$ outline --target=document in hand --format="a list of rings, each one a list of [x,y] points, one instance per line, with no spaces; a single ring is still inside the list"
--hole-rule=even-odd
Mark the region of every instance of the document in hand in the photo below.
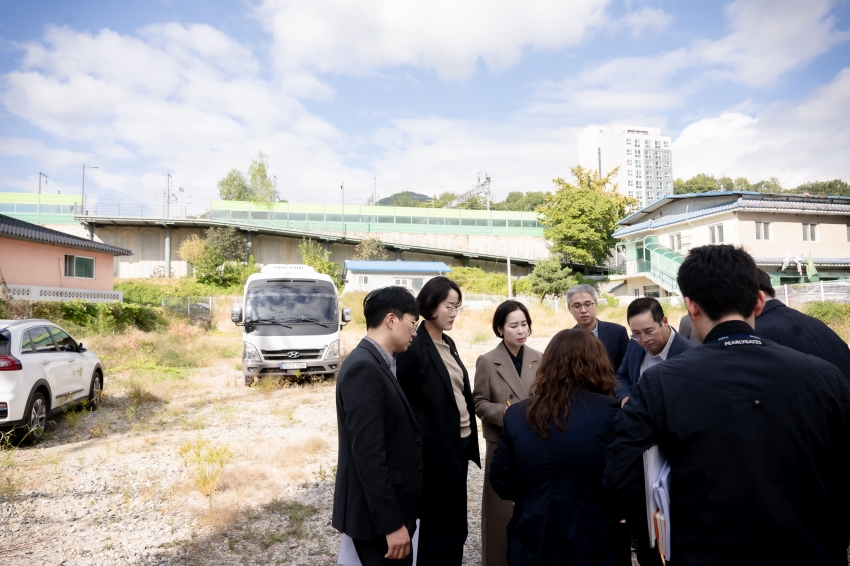
[[[670,556],[670,517],[669,480],[670,466],[666,459],[657,446],[654,446],[644,453],[644,464],[647,519],[650,545],[658,550],[665,563]]]
[[[341,537],[341,541],[340,550],[338,556],[337,564],[348,566],[363,566],[356,552],[353,541],[349,536],[343,533]],[[416,518],[416,529],[411,540],[412,558],[412,565],[416,566],[417,562],[418,546],[420,528],[420,520]]]

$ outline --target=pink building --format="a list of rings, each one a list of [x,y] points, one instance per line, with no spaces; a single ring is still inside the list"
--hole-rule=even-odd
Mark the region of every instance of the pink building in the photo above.
[[[0,214],[0,272],[13,298],[25,300],[81,300],[101,302],[122,300],[122,294],[113,290],[114,257],[133,255],[129,250],[78,237],[6,216]]]

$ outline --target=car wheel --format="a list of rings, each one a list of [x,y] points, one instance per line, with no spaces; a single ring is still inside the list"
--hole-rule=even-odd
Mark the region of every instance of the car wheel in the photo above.
[[[103,382],[103,378],[99,371],[96,371],[93,376],[90,388],[90,392],[88,398],[88,407],[93,411],[98,409],[100,405],[102,397]]]
[[[253,386],[255,382],[255,378],[252,376],[247,376],[243,379],[245,380],[245,384],[248,388],[249,387]]]
[[[24,443],[36,444],[42,440],[47,420],[47,403],[41,392],[35,392],[28,408],[25,414],[26,418],[25,430],[21,439]]]

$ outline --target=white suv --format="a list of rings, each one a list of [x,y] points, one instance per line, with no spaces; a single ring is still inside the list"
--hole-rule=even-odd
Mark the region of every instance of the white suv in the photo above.
[[[23,432],[22,438],[35,443],[41,440],[48,417],[72,403],[86,401],[93,410],[99,406],[104,381],[102,365],[98,357],[85,349],[82,343],[78,343],[65,331],[48,320],[29,319],[25,320],[0,320],[0,428],[19,427]]]

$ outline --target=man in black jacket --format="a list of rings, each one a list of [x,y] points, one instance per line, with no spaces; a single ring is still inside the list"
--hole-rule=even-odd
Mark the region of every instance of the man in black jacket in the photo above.
[[[594,287],[587,284],[580,284],[570,288],[567,293],[567,303],[570,313],[576,322],[576,327],[591,333],[602,342],[607,350],[614,372],[620,367],[625,356],[629,341],[625,327],[615,323],[601,321],[597,319],[598,296]]]
[[[603,484],[620,496],[633,497],[643,492],[642,454],[657,444],[670,463],[672,563],[676,565],[753,565],[846,564],[850,525],[850,483],[850,384],[835,366],[812,356],[806,355],[754,335],[754,319],[764,307],[754,261],[744,250],[724,244],[693,248],[679,269],[678,280],[695,332],[703,344],[646,371],[631,393],[607,455]]]
[[[798,351],[818,357],[835,365],[850,379],[850,349],[845,341],[820,320],[788,307],[775,298],[775,292],[768,274],[759,269],[760,289],[766,296],[766,304],[760,315],[756,319],[755,326],[756,334]]]
[[[415,528],[422,487],[423,469],[422,435],[413,413],[395,375],[395,353],[406,351],[414,337],[419,313],[418,304],[408,291],[400,287],[388,287],[372,291],[364,300],[367,335],[345,360],[339,373],[336,390],[339,448],[332,523],[336,529],[352,538],[361,563],[365,565],[408,564],[412,562],[410,539]]]

